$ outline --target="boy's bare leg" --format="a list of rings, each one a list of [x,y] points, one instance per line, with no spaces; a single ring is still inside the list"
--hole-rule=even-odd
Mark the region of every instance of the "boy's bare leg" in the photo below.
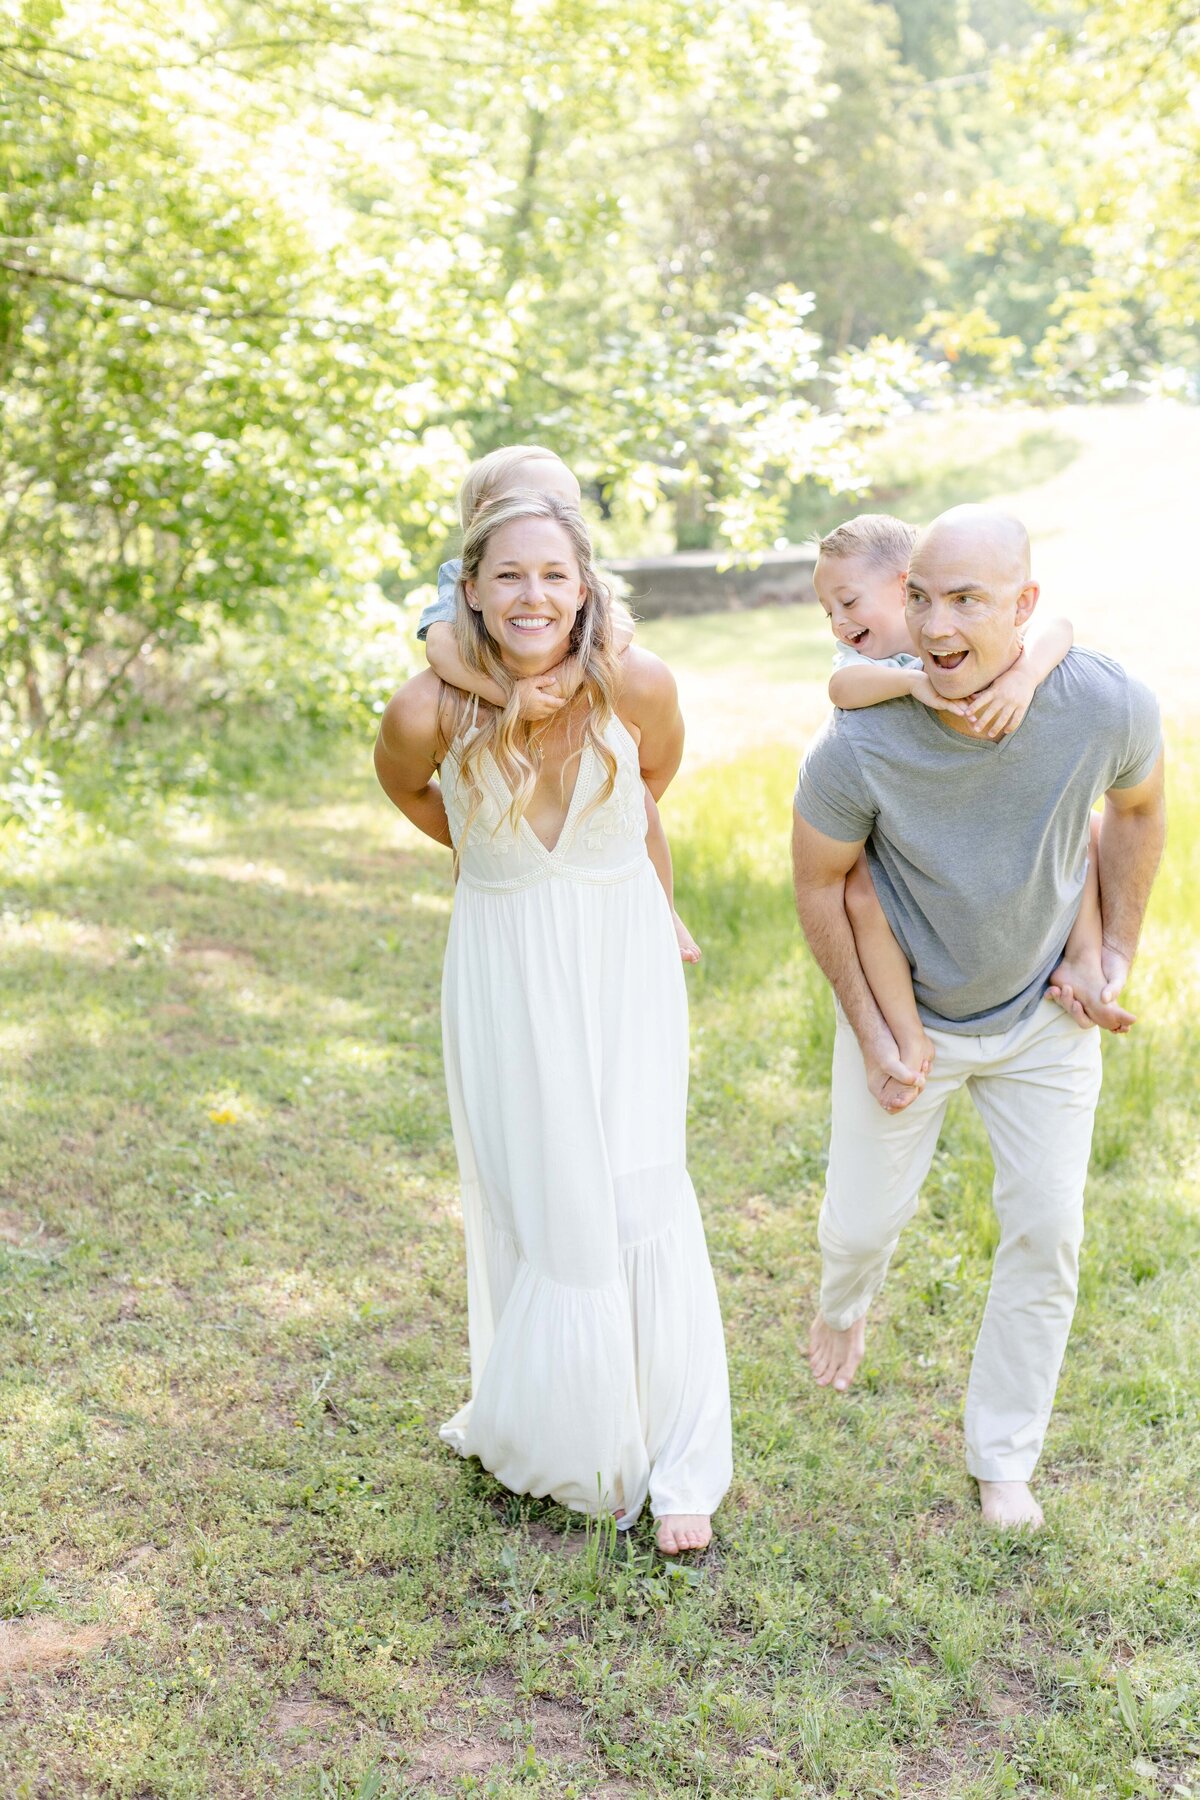
[[[1102,921],[1098,870],[1099,816],[1092,814],[1087,877],[1079,912],[1066,945],[1062,959],[1049,978],[1048,994],[1084,1028],[1097,1024],[1116,1033],[1128,1032],[1136,1017],[1111,1000],[1103,999],[1106,982],[1101,960],[1102,942]]]
[[[645,789],[645,798],[647,821],[647,851],[667,898],[682,960],[693,964],[700,960],[701,951],[675,910],[673,894],[673,871],[669,846],[656,803],[650,791]]]
[[[901,1063],[919,1075],[906,1104],[919,1093],[932,1066],[935,1049],[920,1020],[913,991],[911,969],[890,928],[875,891],[864,855],[860,855],[845,882],[845,905],[863,972],[885,1021],[895,1039]]]

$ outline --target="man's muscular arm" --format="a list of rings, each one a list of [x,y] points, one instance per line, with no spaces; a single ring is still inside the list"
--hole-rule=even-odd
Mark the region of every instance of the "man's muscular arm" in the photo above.
[[[920,1073],[901,1064],[894,1039],[885,1022],[861,968],[844,901],[844,879],[856,862],[865,841],[845,843],[822,834],[794,810],[792,847],[795,900],[800,922],[815,960],[831,984],[862,1050],[871,1094],[889,1111],[900,1109],[891,1103],[899,1098],[896,1086],[911,1088]]]
[[[1100,825],[1099,870],[1103,937],[1102,962],[1106,983],[1102,998],[1107,1002],[1117,996],[1126,979],[1136,951],[1149,896],[1165,842],[1166,818],[1163,778],[1164,760],[1162,754],[1148,778],[1133,787],[1108,791]]]

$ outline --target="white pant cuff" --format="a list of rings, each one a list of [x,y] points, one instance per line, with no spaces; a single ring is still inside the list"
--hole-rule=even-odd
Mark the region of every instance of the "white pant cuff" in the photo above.
[[[974,1458],[968,1454],[966,1461],[969,1475],[977,1481],[1000,1482],[1029,1482],[1032,1478],[1039,1458],[1026,1455],[1003,1460]]]

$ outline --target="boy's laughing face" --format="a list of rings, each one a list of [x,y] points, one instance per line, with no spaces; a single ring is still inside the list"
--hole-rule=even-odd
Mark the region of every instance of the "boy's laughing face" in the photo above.
[[[866,555],[857,554],[839,557],[819,556],[813,575],[814,587],[837,640],[864,656],[876,660],[904,653],[915,654],[905,616],[905,570],[889,570]]]

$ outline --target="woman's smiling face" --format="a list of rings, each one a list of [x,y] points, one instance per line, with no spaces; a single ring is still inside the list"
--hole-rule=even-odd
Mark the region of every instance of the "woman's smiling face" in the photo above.
[[[466,583],[467,602],[481,614],[486,629],[506,663],[519,674],[540,672],[556,664],[567,652],[571,631],[586,594],[570,536],[557,520],[531,516],[512,520],[492,532],[475,578]]]

